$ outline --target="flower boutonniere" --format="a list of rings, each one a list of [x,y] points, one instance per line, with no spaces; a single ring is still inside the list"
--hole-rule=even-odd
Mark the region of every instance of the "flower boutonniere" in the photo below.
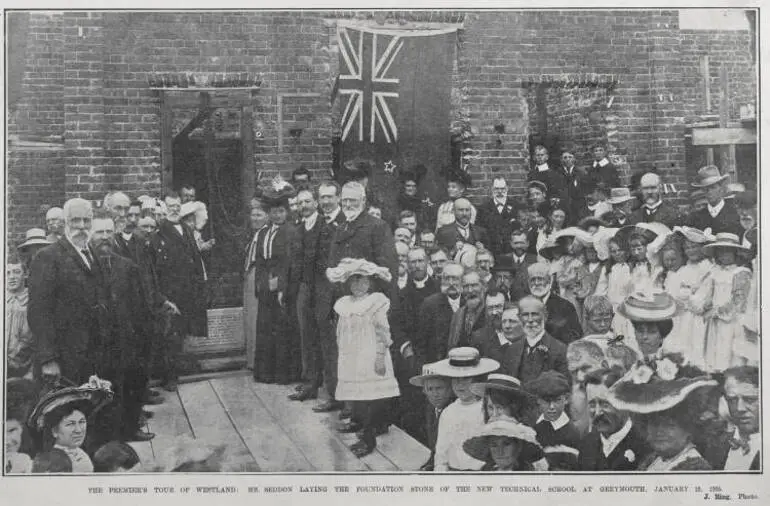
[[[540,344],[534,348],[534,351],[537,352],[547,355],[549,351],[549,349],[546,345],[542,344]]]
[[[631,449],[627,449],[624,454],[624,458],[630,462],[630,463],[634,463],[636,459],[636,455],[635,454]]]

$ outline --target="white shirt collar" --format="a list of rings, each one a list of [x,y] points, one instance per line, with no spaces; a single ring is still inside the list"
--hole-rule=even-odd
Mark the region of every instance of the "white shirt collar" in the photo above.
[[[327,215],[328,221],[334,221],[338,218],[337,217],[341,211],[341,207],[338,206],[330,215]]]
[[[496,207],[505,206],[507,201],[507,197],[504,197],[502,200],[494,199],[494,203]]]
[[[546,163],[539,165],[536,166],[538,172],[542,172],[546,171],[550,169],[549,165]]]
[[[552,292],[548,291],[545,296],[541,299],[543,304],[545,305],[549,299]]]
[[[589,204],[586,204],[587,208],[592,212],[596,210],[599,204],[598,201],[597,203],[593,205]]]
[[[417,289],[422,289],[424,288],[427,281],[428,281],[429,277],[427,274],[423,280],[412,279],[414,284]]]
[[[184,235],[184,230],[182,225],[180,224],[182,223],[177,223],[173,225],[176,230],[181,234],[179,235]]]
[[[132,234],[130,233],[122,232],[121,234],[122,238],[126,241],[130,241],[132,236]]]
[[[318,217],[318,213],[316,210],[312,215],[306,218],[303,218],[305,229],[306,231],[310,231],[315,225]]]
[[[559,418],[555,421],[549,422],[556,431],[567,425],[570,421],[569,416],[563,411]],[[545,420],[543,415],[540,415],[536,423],[539,423]]]
[[[708,211],[712,218],[714,218],[721,212],[724,207],[725,203],[724,199],[723,198],[716,206],[712,206],[708,203],[707,206]]]
[[[757,432],[748,437],[749,452],[745,454],[742,448],[730,449],[724,468],[724,470],[729,471],[748,470],[757,454],[762,448],[761,434]],[[736,427],[733,437],[737,439],[741,438],[740,433]]]
[[[501,346],[503,346],[510,343],[506,337],[505,337],[502,331],[495,331]]]
[[[543,330],[543,331],[533,338],[526,337],[527,344],[531,347],[529,348],[535,348],[540,342],[543,338],[545,334],[545,330]]]
[[[524,262],[526,258],[526,252],[520,256],[517,256],[515,252],[512,252],[512,258],[514,262],[520,262],[518,261]]]
[[[448,300],[453,313],[458,311],[460,307],[461,297],[457,297],[456,299],[452,299],[451,297],[447,297]]]
[[[662,199],[660,199],[654,204],[650,205],[645,203],[644,205],[648,210],[653,211],[657,209],[663,203]]]
[[[357,219],[364,211],[365,210],[362,210],[350,218],[347,219],[347,222],[351,222]]]
[[[470,221],[465,225],[463,225],[459,222],[455,220],[455,223],[458,228],[461,228],[465,230],[469,230],[470,225]]]
[[[593,166],[595,167],[598,163],[598,166],[603,167],[609,164],[610,163],[608,159],[606,157],[601,160],[597,162],[595,160]]]
[[[621,218],[623,219],[618,219],[618,223],[621,225],[624,225],[626,223],[627,219],[628,218]]]
[[[605,457],[609,456],[614,450],[625,438],[629,433],[632,427],[632,420],[629,418],[621,429],[608,437],[600,434],[600,438],[602,445]]]
[[[588,263],[587,267],[588,267],[589,272],[593,273],[595,270],[601,266],[601,263],[599,262],[591,262],[593,263]]]

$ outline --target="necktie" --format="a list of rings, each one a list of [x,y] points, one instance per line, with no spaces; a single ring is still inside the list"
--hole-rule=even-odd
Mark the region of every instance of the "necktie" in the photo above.
[[[730,442],[730,447],[734,450],[741,449],[744,455],[746,455],[750,452],[751,448],[747,439],[733,437]]]
[[[85,248],[81,250],[81,252],[85,258],[85,262],[88,268],[91,269],[93,262],[93,260],[88,249],[86,248]]]

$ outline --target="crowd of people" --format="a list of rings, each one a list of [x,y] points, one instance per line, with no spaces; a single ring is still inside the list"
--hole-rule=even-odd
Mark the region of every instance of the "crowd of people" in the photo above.
[[[395,216],[386,216],[367,182],[374,165],[366,160],[348,161],[332,179],[316,183],[305,168],[260,184],[250,208],[250,230],[244,249],[244,329],[247,365],[258,383],[297,384],[289,397],[294,403],[318,399],[313,412],[339,412],[338,432],[359,434],[350,451],[361,457],[375,450],[378,437],[395,424],[432,450],[425,471],[580,471],[759,470],[759,306],[757,194],[732,184],[714,165],[700,168],[688,199],[669,200],[659,173],[636,174],[628,187],[621,186],[618,168],[608,160],[605,145],[596,145],[592,166],[576,168],[574,153],[563,151],[559,164],[551,164],[547,148],[537,145],[524,196],[511,196],[505,176],[494,177],[489,197],[475,205],[465,196],[472,180],[463,170],[446,170],[448,200],[436,206],[418,192],[427,168],[420,165],[399,173],[402,185]],[[47,229],[30,229],[15,261],[7,264],[7,329],[10,399],[5,428],[31,437],[7,437],[6,460],[10,470],[32,469],[36,460],[51,463],[53,450],[63,450],[75,472],[94,469],[99,454],[122,455],[123,442],[153,437],[140,429],[146,403],[158,402],[147,382],[155,374],[171,392],[178,382],[176,364],[183,336],[206,333],[206,270],[202,255],[216,243],[201,239],[206,209],[188,188],[161,201],[147,196],[133,201],[122,192],[110,192],[98,210],[82,199],[72,199],[46,216]],[[137,463],[125,457],[110,470],[131,468]]]

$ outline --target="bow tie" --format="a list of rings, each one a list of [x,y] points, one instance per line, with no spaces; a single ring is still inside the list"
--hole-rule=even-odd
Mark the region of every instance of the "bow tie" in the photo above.
[[[747,439],[733,437],[730,441],[730,446],[732,450],[742,449],[743,455],[747,455],[751,450],[750,444]]]

